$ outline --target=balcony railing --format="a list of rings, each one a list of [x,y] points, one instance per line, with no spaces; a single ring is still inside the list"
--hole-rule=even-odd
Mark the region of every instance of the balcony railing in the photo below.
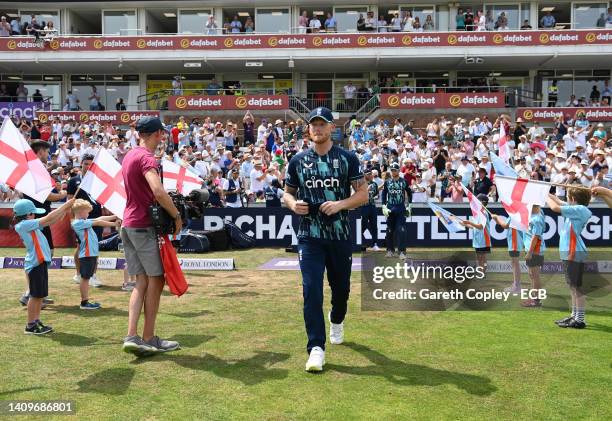
[[[476,33],[480,32],[474,30],[470,31],[451,29],[431,29],[425,30],[421,29],[408,31],[404,30],[396,30],[390,25],[375,27],[371,30],[358,30],[356,27],[339,31],[332,29],[319,28],[321,29],[298,27],[292,27],[285,30],[270,31],[266,30],[259,30],[235,32],[228,31],[222,28],[214,28],[208,29],[204,27],[205,22],[202,23],[202,32],[167,32],[163,33],[147,32],[141,28],[130,28],[122,29],[117,33],[104,33],[80,34],[59,33],[55,30],[47,35],[54,37],[59,36],[89,37],[94,36],[124,36],[128,37],[145,36],[217,36],[272,35],[295,34],[354,34],[361,33],[365,34],[382,33],[404,33],[408,34],[425,33],[447,33],[449,32]],[[583,31],[592,30],[612,29],[612,25],[601,27],[594,26],[588,27],[574,28],[572,23],[562,23],[550,28],[531,28],[527,29],[515,28],[487,30],[482,32],[491,32],[540,31],[571,30]],[[11,37],[20,38],[33,38],[33,35],[26,34],[22,35],[10,35]],[[41,30],[39,32],[43,35],[45,31]],[[40,38],[46,38],[45,35]]]

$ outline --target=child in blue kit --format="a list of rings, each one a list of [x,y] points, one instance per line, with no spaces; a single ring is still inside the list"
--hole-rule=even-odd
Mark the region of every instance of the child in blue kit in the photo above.
[[[79,245],[79,251],[78,255],[80,266],[80,290],[81,296],[80,309],[85,310],[95,310],[101,307],[99,303],[89,301],[89,280],[95,272],[99,252],[98,239],[93,227],[95,226],[108,227],[116,226],[117,216],[104,216],[94,219],[86,219],[93,208],[90,202],[83,199],[77,199],[74,203],[72,207],[74,218],[71,225],[76,234]]]
[[[504,289],[504,292],[519,293],[521,288],[521,271],[519,259],[520,254],[524,247],[523,241],[523,232],[510,226],[510,218],[504,218],[498,215],[491,215],[498,225],[507,230],[507,237],[508,251],[512,266],[513,274],[513,282],[512,286]]]
[[[13,208],[16,225],[15,230],[22,240],[27,250],[24,263],[24,268],[28,279],[30,295],[27,305],[27,324],[24,331],[25,334],[42,335],[52,332],[53,328],[42,323],[40,317],[43,298],[48,295],[48,266],[51,262],[51,253],[48,241],[42,232],[42,228],[51,225],[60,220],[73,205],[74,199],[69,200],[60,207],[41,218],[35,219],[35,214],[45,214],[45,209],[36,208],[32,201],[27,199],[20,199],[15,204]]]
[[[491,241],[489,228],[490,220],[488,213],[489,212],[483,211],[485,223],[474,222],[470,220],[465,220],[460,223],[464,226],[473,229],[472,240],[472,244],[475,251],[479,267],[483,268],[484,273],[486,274],[487,268],[487,254],[490,254],[491,250]],[[479,194],[477,198],[485,208],[488,204],[488,196],[484,194]]]
[[[526,253],[526,261],[531,281],[531,286],[532,290],[541,290],[541,285],[540,276],[541,268],[544,262],[544,252],[546,248],[543,237],[546,225],[544,215],[539,205],[533,205],[532,209],[532,213],[529,221],[528,230],[524,235],[524,246]],[[520,304],[524,307],[538,307],[542,306],[541,299],[527,299]]]
[[[581,235],[582,231],[593,213],[587,207],[591,199],[591,193],[588,189],[580,188],[571,188],[567,190],[568,203],[564,202],[554,195],[549,195],[547,203],[551,210],[561,214],[564,218],[564,224],[560,232],[560,239],[559,250],[564,269],[566,282],[570,288],[572,303],[572,313],[567,317],[555,322],[559,327],[581,329],[586,328],[585,317],[585,308],[586,300],[583,281],[584,262],[587,256],[587,250]]]

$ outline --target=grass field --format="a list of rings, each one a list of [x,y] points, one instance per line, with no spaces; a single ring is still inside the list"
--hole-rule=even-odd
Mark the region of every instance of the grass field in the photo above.
[[[549,311],[534,310],[499,312],[361,312],[359,273],[354,273],[344,345],[328,346],[326,371],[316,375],[303,372],[306,357],[299,272],[287,271],[258,271],[254,268],[274,257],[286,255],[283,250],[261,249],[208,254],[202,257],[235,257],[238,270],[230,272],[192,272],[186,275],[191,285],[189,293],[179,299],[163,293],[157,333],[180,341],[184,349],[171,354],[140,359],[120,351],[126,331],[128,294],[120,290],[122,271],[99,271],[105,287],[93,291],[91,296],[105,307],[96,313],[79,311],[78,287],[71,282],[72,270],[50,270],[50,291],[57,304],[43,311],[42,318],[57,330],[47,337],[24,336],[25,311],[16,301],[24,286],[23,271],[1,269],[0,316],[0,400],[59,399],[74,400],[78,417],[86,419],[154,419],[167,420],[214,419],[407,419],[544,419],[549,420],[612,419],[610,387],[612,383],[612,309],[601,306],[587,314],[588,330],[558,329],[551,321],[566,315],[567,310]],[[0,249],[0,256],[23,256],[22,249]],[[72,251],[59,249],[55,255],[72,255]],[[557,256],[553,250],[548,251],[554,260]],[[493,257],[504,259],[506,252]]]

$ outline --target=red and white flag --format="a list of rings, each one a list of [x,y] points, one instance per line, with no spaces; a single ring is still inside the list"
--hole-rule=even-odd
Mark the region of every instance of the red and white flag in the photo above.
[[[507,132],[506,123],[505,121],[501,121],[500,126],[498,145],[499,151],[499,157],[506,163],[508,163],[511,157],[511,152],[509,143],[509,137]]]
[[[187,196],[192,190],[201,188],[204,181],[193,172],[187,168],[168,160],[163,160],[162,166],[163,174],[163,185],[166,190],[175,190],[183,195]]]
[[[518,229],[522,231],[527,231],[532,208],[533,204],[543,206],[546,202],[551,186],[550,184],[537,181],[519,178],[515,178],[498,175],[496,178],[496,184],[498,195],[503,206],[510,218],[510,225],[514,228]]]
[[[126,205],[126,194],[121,166],[110,153],[105,149],[101,147],[98,151],[89,169],[81,181],[80,188],[87,192],[92,198],[105,207],[120,219],[122,219]]]
[[[462,184],[462,187],[466,195],[467,195],[471,211],[475,222],[482,225],[486,225],[487,220],[486,211],[484,207],[480,201],[473,194],[473,193]]]
[[[0,130],[0,181],[28,196],[32,197],[40,202],[44,202],[55,185],[44,165],[36,155],[8,116],[4,121]]]

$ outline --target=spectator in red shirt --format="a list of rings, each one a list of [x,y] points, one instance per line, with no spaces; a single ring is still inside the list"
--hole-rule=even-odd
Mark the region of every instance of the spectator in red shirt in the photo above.
[[[181,131],[179,130],[177,126],[173,126],[171,130],[171,134],[174,147],[174,151],[178,149],[179,139],[179,135]]]

